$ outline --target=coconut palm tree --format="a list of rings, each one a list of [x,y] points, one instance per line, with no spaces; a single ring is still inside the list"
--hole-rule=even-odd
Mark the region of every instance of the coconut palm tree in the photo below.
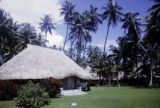
[[[154,16],[158,16],[156,17],[160,16],[160,0],[151,0],[155,2],[155,4],[150,8],[148,10],[151,14],[150,15],[154,17]]]
[[[89,27],[88,23],[88,19],[87,21],[85,16],[80,14],[79,14],[77,11],[75,20],[71,25],[71,27],[69,35],[69,40],[73,41],[71,42],[76,44],[73,44],[76,46],[77,50],[77,60],[76,60],[79,65],[80,61],[82,48],[85,44],[85,43],[93,41],[92,40],[92,38],[90,34],[90,31],[93,31],[93,28],[91,27]]]
[[[19,33],[18,32],[19,25],[13,21],[12,17],[7,13],[4,10],[0,9],[0,52],[4,62],[5,62],[11,58],[23,49],[25,46],[26,45],[22,37],[20,36],[23,36]]]
[[[137,70],[135,74],[133,71],[134,68],[138,69],[138,64],[141,59],[140,57],[142,49],[143,48],[141,44],[141,35],[140,37],[141,29],[141,24],[140,22],[141,18],[139,17],[139,13],[133,13],[129,12],[124,15],[124,16],[121,20],[123,24],[122,23],[122,27],[124,30],[125,36],[126,38],[125,43],[123,47],[125,48],[124,51],[125,51],[125,55],[127,59],[128,63],[126,64],[131,66],[129,66],[130,68],[130,72],[127,72],[127,74],[134,74],[138,77],[135,78],[139,78],[139,75]]]
[[[141,30],[140,26],[141,27],[140,19],[141,20],[138,15],[140,14],[136,13],[129,13],[131,12],[125,14],[123,19],[121,20],[123,24],[122,27],[124,29],[126,37],[126,40],[127,44],[126,44],[129,49],[128,57],[136,63],[138,62],[137,60],[138,58],[137,59],[139,52],[139,50],[143,49],[142,48],[141,41],[140,43],[141,39],[141,35],[140,37]]]
[[[85,11],[84,13],[84,17],[85,16],[88,23],[88,25],[87,23],[88,27],[92,28],[94,32],[96,32],[98,28],[98,25],[102,23],[100,16],[99,12],[98,14],[97,12],[97,8],[91,5],[89,11]],[[83,58],[85,58],[86,46],[87,48],[87,42],[84,46]],[[90,44],[91,46],[91,43]]]
[[[55,28],[55,22],[54,24],[53,20],[50,15],[45,15],[42,19],[41,17],[41,22],[39,23],[41,32],[44,32],[45,34],[45,43],[47,40],[46,41],[47,36],[47,32],[48,33],[52,34],[52,31],[57,28]]]
[[[108,36],[110,27],[111,25],[116,26],[117,25],[117,21],[120,20],[121,11],[120,13],[121,9],[122,11],[122,7],[121,7],[117,4],[118,3],[114,1],[116,0],[109,0],[109,3],[105,5],[107,6],[103,7],[104,12],[103,12],[102,16],[103,20],[107,20],[107,33],[105,39],[104,47],[103,51],[103,55],[105,55],[105,53],[107,41]]]
[[[120,48],[122,47],[117,46],[119,47],[111,46],[110,47],[111,52],[112,50],[112,54],[109,55],[112,59],[114,63],[116,69],[115,73],[116,77],[116,81],[119,88],[120,86],[119,79],[118,78],[120,66],[121,64],[122,54],[121,54],[123,49]]]
[[[159,44],[160,46],[160,42],[159,39],[160,41],[159,35],[160,31],[159,27],[160,29],[160,19],[159,21],[160,17],[160,0],[152,0],[156,2],[155,3],[152,7],[148,9],[149,15],[147,17],[147,23],[146,34],[144,39],[150,43],[150,44],[154,45],[155,44]]]
[[[121,19],[122,23],[123,23],[122,28],[124,29],[125,33],[126,34],[130,35],[131,39],[132,38],[138,37],[137,38],[141,36],[139,36],[140,34],[140,28],[142,24],[140,22],[141,18],[139,17],[139,13],[133,13],[129,12],[124,15],[124,18]]]
[[[85,11],[84,13],[88,20],[88,24],[90,28],[91,25],[93,27],[95,32],[97,31],[98,27],[98,25],[102,23],[100,16],[101,15],[97,13],[97,8],[91,5],[90,8],[90,10],[89,11]]]
[[[72,5],[74,4],[70,1],[66,0],[62,6],[61,11],[61,15],[64,15],[64,18],[65,22],[67,25],[66,35],[63,47],[63,51],[64,51],[66,42],[67,42],[68,34],[69,26],[72,22],[74,18],[75,9],[75,5]]]
[[[147,45],[147,55],[148,59],[150,62],[150,74],[149,87],[152,87],[153,85],[153,77],[156,72],[154,71],[158,65],[157,64],[158,60],[159,62],[159,54],[158,56],[160,45],[160,36],[159,38],[160,30],[160,19],[159,21],[160,17],[160,0],[152,0],[156,3],[148,9],[149,15],[147,17],[147,22],[146,33],[143,39],[145,44],[146,47]]]
[[[102,52],[100,48],[98,47],[91,47],[90,49],[89,47],[88,57],[88,59],[89,57],[88,62],[91,67],[93,72],[96,72],[99,76],[99,85],[100,85],[102,80],[101,79],[102,75],[102,71],[101,73],[103,67],[104,66],[100,64],[102,64],[102,59],[101,61],[102,56]]]

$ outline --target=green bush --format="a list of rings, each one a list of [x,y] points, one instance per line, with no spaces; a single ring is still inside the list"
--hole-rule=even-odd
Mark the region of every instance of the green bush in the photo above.
[[[56,97],[60,96],[60,89],[62,86],[62,82],[59,80],[53,78],[50,78],[43,80],[40,82],[41,86],[46,88],[46,90],[49,94],[49,96],[53,98]]]
[[[18,92],[18,96],[17,97],[15,100],[16,101],[16,105],[19,107],[28,108],[39,108],[45,105],[49,104],[50,101],[49,96],[47,92],[44,92],[44,88],[43,90],[38,84],[34,84],[33,82],[29,81],[26,85],[22,87],[22,89]]]

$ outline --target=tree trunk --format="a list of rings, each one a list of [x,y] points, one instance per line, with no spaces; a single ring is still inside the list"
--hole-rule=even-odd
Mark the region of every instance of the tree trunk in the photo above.
[[[89,55],[90,57],[91,51],[91,44],[90,42],[89,49],[89,53],[87,58],[87,62],[89,62],[90,58]]]
[[[81,36],[79,36],[79,39],[77,51],[77,64],[81,65],[80,64],[81,52],[81,44],[82,40],[81,42]]]
[[[99,73],[99,87],[101,84],[101,75]]]
[[[116,68],[116,78],[117,86],[120,87],[119,78],[118,80],[119,73],[119,71],[118,73]]]
[[[87,44],[86,42],[85,44],[83,54],[83,61],[85,58],[85,52]]]
[[[103,52],[103,59],[104,59],[106,48],[107,41],[109,32],[110,25],[108,25],[107,33],[105,39],[104,47]]]
[[[111,78],[109,74],[108,80],[108,84],[110,87],[111,83]]]
[[[72,58],[73,60],[72,54],[73,50],[73,46],[74,42],[71,41],[70,46],[70,53],[69,51],[70,58]]]
[[[63,51],[64,51],[66,42],[67,42],[68,34],[68,29],[69,27],[67,23],[67,28],[66,35],[63,47]]]
[[[151,66],[150,78],[149,87],[152,88],[153,86],[153,63]]]

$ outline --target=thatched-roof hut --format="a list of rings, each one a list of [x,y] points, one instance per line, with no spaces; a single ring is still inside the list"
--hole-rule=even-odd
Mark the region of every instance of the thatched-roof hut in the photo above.
[[[10,60],[4,64],[0,67],[0,80],[4,80],[25,79],[45,79],[51,77],[55,78],[56,79],[62,79],[64,82],[64,88],[68,89],[72,89],[76,87],[75,86],[77,87],[80,81],[79,79],[90,79],[90,74],[88,73],[82,68],[78,65],[72,60],[68,57],[61,51],[52,49],[46,48],[41,47],[32,45],[27,45],[27,48],[25,49]]]

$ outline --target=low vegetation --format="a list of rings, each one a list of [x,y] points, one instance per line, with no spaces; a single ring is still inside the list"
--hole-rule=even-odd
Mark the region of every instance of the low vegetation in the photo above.
[[[119,87],[121,88],[115,87],[93,87],[92,86],[91,91],[89,91],[87,95],[66,97],[58,98],[54,98],[52,99],[50,104],[42,108],[69,108],[75,107],[71,105],[73,103],[77,103],[77,106],[75,106],[77,108],[160,108],[160,89],[151,89],[141,88],[123,87]],[[15,102],[13,101],[0,101],[0,107],[3,108],[12,108],[15,106]]]
[[[18,93],[18,95],[16,99],[15,98],[16,106],[26,108],[39,108],[45,105],[49,104],[50,101],[48,93],[37,84],[32,83],[34,82],[29,81],[26,85],[22,87],[22,88]]]
[[[151,89],[141,88],[123,87],[119,87],[121,88],[115,87],[94,87],[90,89],[92,90],[90,91],[89,91],[87,95],[79,96],[65,97],[61,98],[53,99],[50,105],[43,107],[46,108],[70,108],[74,107],[79,108],[160,108],[160,89]],[[72,106],[72,103],[77,103],[77,106]]]
[[[49,79],[42,80],[40,83],[41,87],[46,88],[46,92],[50,93],[49,94],[49,97],[53,97],[51,98],[56,97],[60,96],[60,89],[62,86],[62,82],[59,80],[57,80],[53,78],[47,78]]]

